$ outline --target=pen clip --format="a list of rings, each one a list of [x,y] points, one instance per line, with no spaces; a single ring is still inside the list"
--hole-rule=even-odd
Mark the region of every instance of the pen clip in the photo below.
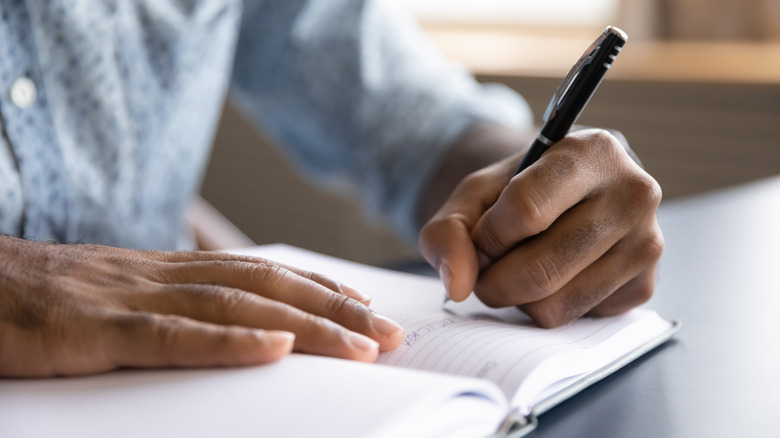
[[[562,82],[556,90],[544,113],[543,118],[545,122],[550,120],[554,116],[567,93],[578,78],[583,69],[588,65],[606,38],[608,33],[605,31],[590,45],[568,73]]]

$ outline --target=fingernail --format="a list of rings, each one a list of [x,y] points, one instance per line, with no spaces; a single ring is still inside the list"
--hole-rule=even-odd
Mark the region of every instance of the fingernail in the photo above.
[[[295,339],[295,334],[291,332],[283,331],[272,331],[258,330],[257,332],[258,336],[262,337],[269,343],[275,345],[282,345],[289,344],[291,348],[294,343]]]
[[[452,280],[452,272],[447,262],[442,262],[439,268],[439,274],[445,288],[449,295],[449,293]]]
[[[354,347],[359,350],[368,351],[375,351],[379,349],[379,344],[375,341],[363,335],[353,332],[349,332],[348,339],[349,343]]]
[[[342,285],[341,289],[344,294],[364,304],[369,304],[371,300],[370,296],[354,288],[348,286]]]
[[[399,332],[404,330],[402,326],[398,323],[382,315],[374,314],[372,317],[372,326],[374,330],[385,337],[389,337],[394,335]]]

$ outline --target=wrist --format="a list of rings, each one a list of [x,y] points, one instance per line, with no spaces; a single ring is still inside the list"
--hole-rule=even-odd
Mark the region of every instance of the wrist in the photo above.
[[[474,125],[465,131],[452,145],[448,154],[432,177],[421,197],[417,213],[417,222],[421,225],[427,222],[443,204],[461,180],[467,175],[504,159],[515,154],[525,154],[535,134],[535,130],[521,131],[490,123],[480,123]]]

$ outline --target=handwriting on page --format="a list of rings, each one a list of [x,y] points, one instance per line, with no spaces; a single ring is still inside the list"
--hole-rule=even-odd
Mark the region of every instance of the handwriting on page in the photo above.
[[[406,346],[411,346],[425,336],[436,331],[437,329],[446,327],[456,322],[454,319],[450,318],[435,321],[427,324],[414,330],[408,331],[402,344]]]
[[[561,348],[571,348],[572,344],[587,344],[589,337],[600,330],[598,325],[586,330],[572,330],[567,327],[556,329],[542,329],[529,322],[509,323],[486,317],[456,314],[445,311],[432,312],[406,308],[384,309],[385,314],[397,320],[406,327],[407,333],[402,345],[395,350],[381,354],[378,362],[389,365],[428,370],[437,372],[486,378],[496,383],[507,393],[513,392],[519,380],[539,362]]]

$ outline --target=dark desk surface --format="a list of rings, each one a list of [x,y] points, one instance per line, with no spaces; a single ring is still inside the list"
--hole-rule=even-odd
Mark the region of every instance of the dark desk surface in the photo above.
[[[674,340],[618,373],[541,416],[532,437],[780,437],[780,176],[771,179],[707,195],[663,204],[659,214],[666,241],[655,298],[647,305],[665,317],[682,321],[683,327]]]

